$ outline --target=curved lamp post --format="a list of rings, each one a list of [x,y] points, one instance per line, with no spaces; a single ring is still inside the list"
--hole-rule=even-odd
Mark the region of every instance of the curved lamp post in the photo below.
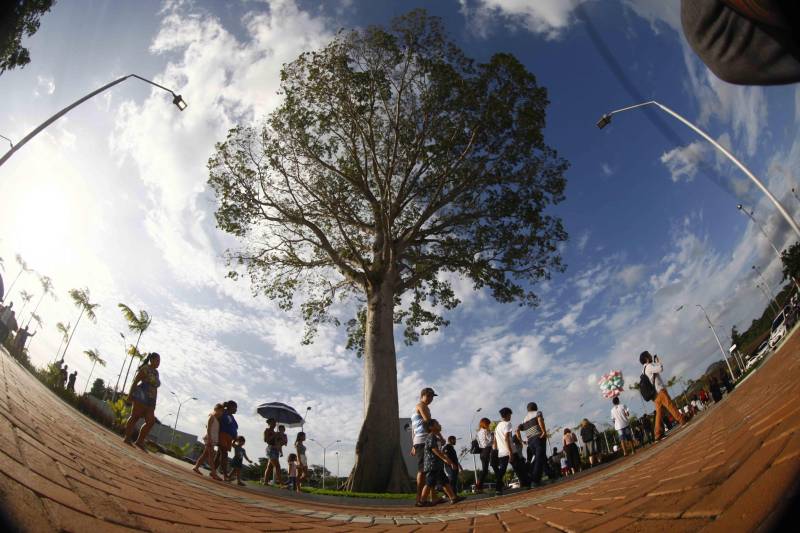
[[[656,101],[652,100],[612,111],[603,115],[597,123],[597,127],[601,129],[609,124],[613,115],[618,113],[650,105],[655,106],[677,119],[706,140],[726,156],[764,193],[792,228],[799,238],[800,236],[800,228],[784,207],[778,200],[755,175],[730,152],[706,133],[679,114]]]
[[[0,158],[0,167],[19,149],[44,129],[74,108],[102,92],[132,77],[143,81],[170,93],[173,97],[172,103],[181,111],[185,110],[187,106],[181,95],[177,94],[173,91],[159,84],[135,74],[129,74],[111,82],[88,94],[57,112],[23,138]]]
[[[696,303],[696,306],[702,311],[710,329],[711,329],[717,343],[725,361],[732,379],[735,383],[736,379],[733,372],[729,361],[728,356],[723,348],[720,340],[707,313],[702,305]]]
[[[0,135],[0,138],[5,140],[9,143],[10,147],[11,148],[15,147],[11,139],[2,135]]]

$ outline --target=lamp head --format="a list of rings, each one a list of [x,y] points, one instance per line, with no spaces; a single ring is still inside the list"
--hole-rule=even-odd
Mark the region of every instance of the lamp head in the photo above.
[[[737,204],[737,208],[738,210],[742,210],[743,209],[743,205],[741,204]]]
[[[177,106],[180,111],[181,111],[185,110],[188,106],[188,105],[183,99],[181,95],[180,95],[175,94],[173,100],[173,104]]]
[[[596,124],[599,129],[602,129],[606,126],[611,122],[611,115],[609,114],[604,114],[601,118]]]

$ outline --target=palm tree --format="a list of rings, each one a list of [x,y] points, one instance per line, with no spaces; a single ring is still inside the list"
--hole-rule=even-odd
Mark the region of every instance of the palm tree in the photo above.
[[[34,309],[31,313],[31,316],[27,322],[26,326],[30,324],[31,320],[33,319],[33,315],[37,313],[39,307],[43,300],[45,296],[49,294],[55,297],[53,290],[53,285],[52,281],[50,277],[44,275],[40,275],[39,280],[43,291]]]
[[[66,326],[61,322],[56,323],[56,329],[60,332],[62,337],[61,342],[57,351],[55,360],[58,359],[61,349],[64,344],[69,338],[71,326],[68,322]]]
[[[27,305],[31,300],[34,295],[24,290],[20,291],[20,292],[20,298],[24,301],[19,313],[20,320],[21,322],[24,310]]]
[[[29,272],[32,270],[23,259],[20,254],[16,254],[15,258],[20,267],[20,270],[15,277],[8,289],[3,299],[3,301],[8,298],[8,296],[11,292],[16,282],[20,278],[21,274]]]
[[[100,357],[99,350],[95,349],[90,349],[83,352],[89,359],[93,364],[88,378],[86,384],[85,389],[83,394],[85,395],[88,388],[95,365],[99,363],[102,366],[106,366],[106,362]]]
[[[131,357],[126,373],[124,382],[121,390],[125,390],[133,360],[136,355],[140,355],[138,351],[138,345],[143,334],[150,326],[152,319],[146,311],[140,310],[138,315],[128,306],[123,303],[118,303],[118,306],[122,312],[123,316],[128,323],[128,329],[132,332],[137,334],[137,340],[132,351],[128,350]]]
[[[96,315],[94,310],[99,307],[99,304],[93,303],[90,302],[90,295],[88,287],[83,289],[70,289],[69,294],[73,301],[74,305],[80,309],[80,313],[75,325],[73,328],[63,352],[61,360],[63,361],[75,332],[84,313],[92,322],[96,322]]]

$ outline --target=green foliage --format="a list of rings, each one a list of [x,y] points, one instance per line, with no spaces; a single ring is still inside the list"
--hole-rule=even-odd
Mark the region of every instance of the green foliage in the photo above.
[[[189,455],[195,445],[192,443],[188,443],[182,446],[175,444],[170,444],[165,446],[166,452],[175,457],[180,459]]]
[[[94,381],[89,394],[94,397],[98,399],[103,400],[106,394],[107,389],[106,389],[104,381],[102,378],[96,378]]]
[[[731,342],[736,344],[739,352],[744,356],[753,354],[760,344],[768,337],[772,322],[775,316],[775,312],[770,305],[766,305],[762,314],[759,318],[753,319],[749,328],[740,334],[736,331],[736,337],[731,336]],[[776,297],[776,301],[780,308],[787,303],[794,289],[793,283],[785,285]],[[795,244],[789,249],[792,250],[799,245]],[[786,252],[784,252],[784,261],[786,261]],[[786,268],[786,262],[784,262],[784,268]]]
[[[111,407],[114,417],[114,422],[115,426],[120,427],[124,426],[128,419],[130,415],[131,407],[125,403],[124,398],[120,398],[113,402],[108,402]]]
[[[416,493],[379,493],[359,492],[341,491],[333,489],[325,489],[306,486],[301,487],[301,492],[310,494],[334,496],[355,498],[378,499],[409,500],[416,499]]]
[[[789,280],[800,277],[800,242],[796,242],[787,249],[782,251],[781,255],[782,265],[783,263],[782,271],[784,280]]]
[[[36,33],[40,25],[40,17],[51,9],[54,0],[13,0],[5,3],[4,7],[0,7],[0,74],[17,67],[22,68],[30,62],[30,54],[27,48],[22,46],[22,40]]]
[[[230,130],[209,161],[209,183],[218,198],[217,226],[240,239],[244,248],[228,253],[229,264],[247,269],[255,294],[264,294],[285,310],[292,309],[296,293],[304,295],[300,309],[307,326],[304,342],[311,342],[320,324],[339,324],[330,307],[354,295],[359,302],[356,318],[347,322],[348,347],[362,354],[369,305],[390,298],[395,322],[402,325],[407,345],[448,324],[441,314],[459,305],[447,276],[453,274],[470,279],[475,289],[489,289],[497,301],[536,305],[535,283],[563,269],[557,246],[567,238],[560,219],[544,212],[563,199],[567,163],[543,141],[547,92],[514,56],[500,52],[481,64],[469,59],[444,33],[441,21],[419,9],[393,21],[390,27],[340,32],[325,48],[302,54],[281,70],[282,105],[259,127],[240,125]]]

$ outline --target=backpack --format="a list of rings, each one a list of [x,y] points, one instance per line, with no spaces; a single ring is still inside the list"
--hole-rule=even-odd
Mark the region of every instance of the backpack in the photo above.
[[[646,401],[653,401],[656,396],[656,392],[655,388],[653,384],[647,376],[645,372],[643,371],[640,377],[639,388],[642,398]]]
[[[473,454],[480,454],[480,448],[477,439],[473,439],[471,442],[470,453]]]

